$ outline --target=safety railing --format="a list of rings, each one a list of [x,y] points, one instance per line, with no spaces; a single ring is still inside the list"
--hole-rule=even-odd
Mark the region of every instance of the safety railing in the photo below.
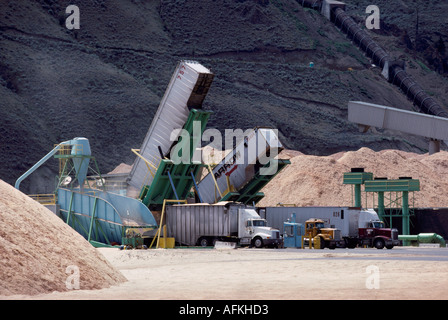
[[[54,194],[32,194],[34,195],[29,195],[29,197],[43,205],[52,205],[56,204],[56,195]]]

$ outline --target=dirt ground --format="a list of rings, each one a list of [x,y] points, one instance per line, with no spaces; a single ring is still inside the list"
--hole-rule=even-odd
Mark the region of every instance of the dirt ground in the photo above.
[[[2,297],[9,299],[89,299],[138,299],[203,300],[209,299],[226,300],[287,300],[310,299],[430,299],[448,299],[448,249],[400,247],[391,250],[363,249],[312,250],[308,249],[187,249],[120,250],[113,248],[96,249],[129,280],[120,285],[98,290],[84,290],[82,281],[79,289],[63,293],[55,292],[49,294],[33,296],[16,296]]]

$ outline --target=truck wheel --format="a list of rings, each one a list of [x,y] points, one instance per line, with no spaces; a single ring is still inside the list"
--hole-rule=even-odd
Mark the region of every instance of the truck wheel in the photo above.
[[[391,249],[395,246],[392,245],[386,245],[386,249]]]
[[[262,248],[263,246],[263,241],[260,237],[256,237],[253,241],[253,245],[257,248]]]
[[[345,243],[345,247],[350,249],[354,249],[356,246],[356,242],[350,239],[344,239]]]
[[[374,247],[378,249],[383,249],[385,245],[384,241],[383,240],[379,238],[380,239],[376,239],[374,242]]]
[[[320,237],[320,249],[324,249],[326,247],[326,243],[323,237]]]
[[[202,247],[206,247],[210,245],[209,241],[210,242],[206,237],[205,237],[203,237],[199,239],[199,245]]]

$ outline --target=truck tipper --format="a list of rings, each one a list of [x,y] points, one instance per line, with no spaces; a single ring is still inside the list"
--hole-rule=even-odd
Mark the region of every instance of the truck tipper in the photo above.
[[[154,168],[158,167],[161,161],[170,151],[177,138],[173,134],[175,130],[183,128],[192,108],[200,110],[213,80],[214,74],[210,70],[196,61],[182,60],[178,64],[173,74],[144,140],[139,150],[141,157],[136,157],[134,164],[128,178],[128,182],[130,186],[140,190],[144,184],[149,185],[153,182],[154,175],[148,174],[148,165]]]
[[[215,204],[198,204],[174,205],[166,207],[166,217],[167,233],[168,237],[174,237],[178,244],[189,246],[212,246],[216,240],[220,241],[235,242],[242,246],[253,246],[259,248],[266,246],[270,246],[277,247],[283,244],[279,230],[269,227],[266,220],[261,218],[254,208],[250,208],[243,204],[222,202]]]
[[[198,184],[199,189],[203,202],[208,203],[216,203],[222,201],[227,201],[242,202],[248,204],[252,204],[257,202],[265,195],[261,192],[257,192],[267,183],[291,161],[284,159],[278,159],[276,156],[284,149],[278,138],[276,130],[269,128],[258,127],[247,131],[245,136],[225,158],[212,169]]]
[[[401,241],[398,238],[398,230],[395,228],[386,228],[384,224],[373,209],[363,209],[351,207],[279,207],[271,207],[259,208],[259,215],[267,220],[269,225],[275,228],[281,228],[284,222],[287,221],[295,212],[296,218],[296,222],[304,224],[308,219],[314,218],[323,220],[326,227],[339,229],[342,241],[340,245],[342,247],[353,248],[357,246],[365,246],[374,247],[378,249],[386,248],[391,249],[395,246],[401,245]]]

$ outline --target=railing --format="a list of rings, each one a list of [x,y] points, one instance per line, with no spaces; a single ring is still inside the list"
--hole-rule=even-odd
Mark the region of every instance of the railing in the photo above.
[[[83,145],[81,144],[54,144],[55,147],[59,146],[58,152],[55,154],[55,158],[59,158],[59,175],[60,177],[65,169],[67,160],[68,159],[72,156],[72,150],[77,154],[83,154]]]
[[[65,156],[72,155],[72,150],[76,151],[75,152],[75,154],[83,154],[83,145],[81,144],[64,144],[66,145],[55,144],[54,147],[60,146],[59,147],[57,155],[58,156]]]
[[[52,205],[56,204],[56,195],[54,194],[35,194],[33,195],[29,195],[29,197],[43,205]]]

